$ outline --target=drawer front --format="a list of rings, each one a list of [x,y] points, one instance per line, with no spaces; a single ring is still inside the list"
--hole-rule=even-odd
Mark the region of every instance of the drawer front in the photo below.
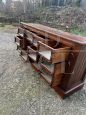
[[[24,34],[24,29],[19,27],[18,30],[18,34],[20,34],[23,38]]]
[[[51,59],[52,63],[57,63],[66,61],[68,58],[69,52],[70,54],[70,48],[65,48],[67,49],[63,48],[61,51],[60,47],[58,50],[57,48],[58,52],[56,51],[57,52],[52,52],[52,54]]]
[[[31,39],[30,40],[32,39],[34,41],[38,41],[36,42],[40,41],[44,43],[48,44],[48,38],[47,41],[44,37],[40,37],[42,36],[36,34],[36,33],[31,32],[28,30],[26,30],[25,33],[27,37],[27,39]]]
[[[20,44],[21,38],[20,40],[17,36],[16,38],[16,42]]]
[[[18,37],[15,38],[16,43],[20,44],[18,45],[22,47],[23,45],[23,39],[22,39]]]
[[[33,38],[34,40],[32,33],[30,31],[26,30],[25,33],[27,40],[30,40],[28,41],[33,42]]]
[[[36,62],[37,60],[37,52],[33,47],[29,47],[28,45],[27,50],[27,51],[29,58]]]

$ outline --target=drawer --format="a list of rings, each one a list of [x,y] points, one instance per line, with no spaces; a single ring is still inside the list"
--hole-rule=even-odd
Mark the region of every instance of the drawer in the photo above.
[[[33,40],[34,38],[31,32],[27,30],[25,30],[25,35],[28,41],[31,41],[29,42],[33,43]]]
[[[39,42],[39,50],[38,48],[39,52],[38,50],[39,54],[40,55],[45,58],[45,59],[53,64],[56,63],[62,62],[66,60],[70,51],[70,48],[65,46],[60,46],[59,44],[57,48],[50,47],[50,46],[45,44],[41,42]]]
[[[65,65],[62,61],[62,63],[56,64],[42,63],[41,64],[41,71],[43,76],[46,80],[47,81],[51,83],[51,85],[52,87],[57,86],[61,83],[61,81],[63,74],[65,71]],[[50,82],[50,81],[51,81],[52,82]]]
[[[18,35],[22,37],[24,37],[24,32],[25,30],[23,28],[19,27],[18,30]]]
[[[41,67],[42,71],[43,71],[50,75],[53,75],[54,71],[54,66],[55,68],[54,64],[50,64],[52,63],[45,61],[43,58],[41,65]]]
[[[16,44],[21,47],[23,47],[23,38],[20,36],[16,36],[15,39]]]
[[[34,46],[30,47],[30,46],[27,47],[28,57],[35,62],[37,62],[37,52]]]
[[[38,47],[38,41],[41,41],[42,43],[49,44],[49,42],[52,40],[46,39],[43,37],[35,33],[28,30],[25,30],[25,34],[27,39],[28,40],[32,43],[34,43],[32,44],[36,47]],[[52,41],[52,43],[53,43],[53,42]]]

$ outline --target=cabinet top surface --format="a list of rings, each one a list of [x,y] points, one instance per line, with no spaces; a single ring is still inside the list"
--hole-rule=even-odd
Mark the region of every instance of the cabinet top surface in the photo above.
[[[25,23],[21,22],[21,24],[25,25],[29,28],[34,28],[32,29],[40,30],[40,31],[45,33],[46,34],[52,34],[52,36],[57,36],[57,37],[65,39],[79,44],[86,45],[86,37],[81,36],[72,34],[73,33],[64,32],[64,31],[53,28],[39,24],[31,23]]]

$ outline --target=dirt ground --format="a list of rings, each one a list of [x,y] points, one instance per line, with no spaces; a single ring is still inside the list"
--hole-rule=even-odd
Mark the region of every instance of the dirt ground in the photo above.
[[[86,82],[84,88],[71,96],[64,100],[62,100],[54,90],[50,88],[50,86],[33,70],[29,63],[25,63],[19,55],[19,54],[16,50],[16,46],[14,42],[14,38],[16,31],[12,32],[5,31],[5,32],[0,30],[0,115],[86,115]]]

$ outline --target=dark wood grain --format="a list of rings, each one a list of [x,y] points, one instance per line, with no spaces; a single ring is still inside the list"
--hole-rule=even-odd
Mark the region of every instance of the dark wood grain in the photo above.
[[[15,38],[15,42],[17,42],[17,46],[22,48],[19,49],[22,51],[24,50],[26,52],[27,56],[29,59],[29,61],[35,70],[37,70],[40,74],[49,84],[62,98],[64,98],[70,95],[79,90],[84,86],[84,83],[86,76],[86,37],[78,36],[67,32],[63,32],[63,31],[48,27],[43,25],[30,23],[25,23],[21,22],[20,27],[19,26],[17,34]],[[48,54],[40,53],[44,51],[46,51],[47,53],[48,49],[51,53],[50,58],[47,58]],[[31,57],[31,53],[32,54],[34,53],[37,58],[35,62]],[[54,68],[52,72],[50,69],[48,64],[47,66],[47,63],[51,64],[50,67],[53,63]],[[36,66],[40,64],[40,68]],[[18,39],[21,38],[22,36],[22,39]],[[19,36],[18,38],[16,37]]]

